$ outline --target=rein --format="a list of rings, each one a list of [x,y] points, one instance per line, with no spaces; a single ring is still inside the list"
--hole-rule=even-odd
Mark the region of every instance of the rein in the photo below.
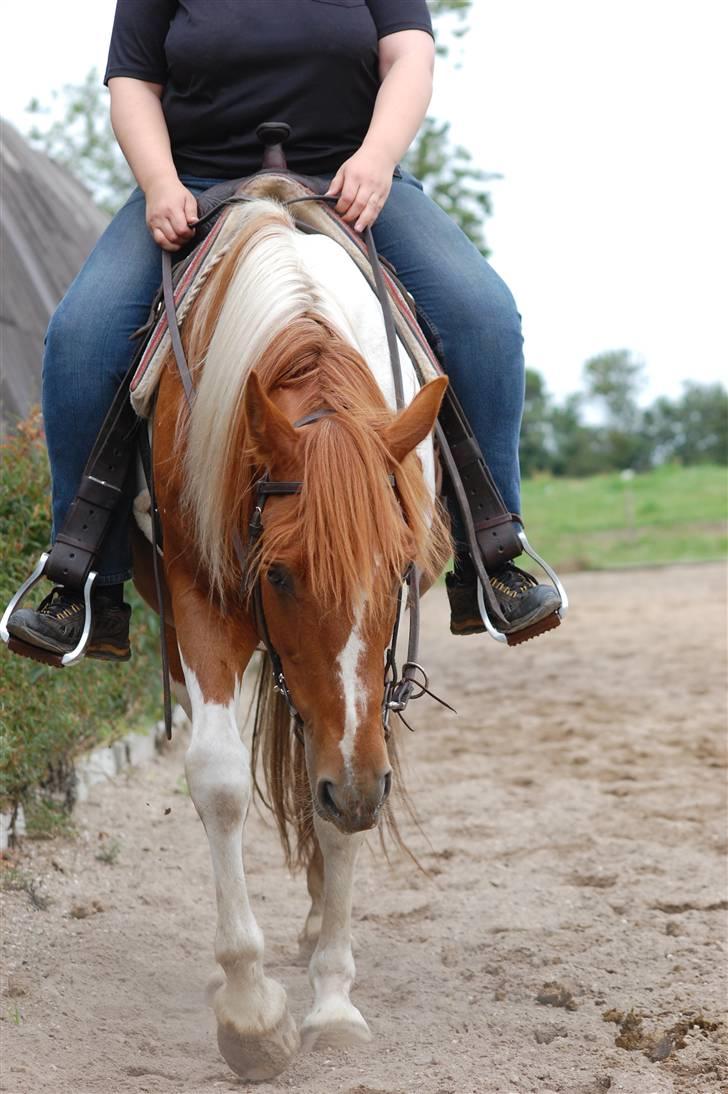
[[[402,715],[408,703],[426,693],[452,709],[429,690],[427,674],[417,660],[419,647],[420,613],[419,572],[412,562],[400,582],[393,632],[385,659],[382,719],[385,741],[390,737],[390,718],[393,711],[411,729]],[[380,262],[370,226],[363,233],[373,274],[377,296],[382,310],[394,384],[397,411],[404,408],[404,387],[395,324]],[[248,571],[248,560],[263,530],[262,514],[266,500],[270,495],[282,496],[300,494],[303,483],[271,480],[267,472],[256,484],[255,504],[249,525],[247,552],[237,531],[232,543],[244,576]],[[264,612],[260,579],[256,577],[252,590],[256,626],[271,663],[275,689],[287,704],[294,734],[303,743],[304,721],[296,707],[286,681],[281,659],[271,640]],[[175,308],[171,255],[162,251],[162,281],[164,305],[173,352],[188,406],[191,410],[195,397],[195,388],[182,343]],[[407,586],[410,617],[407,659],[398,673],[396,656],[403,592]],[[199,219],[198,225],[218,213],[221,206],[247,203],[258,199],[231,196]],[[283,204],[288,206],[307,201],[319,201],[335,205],[339,200],[337,196],[311,195],[291,199]],[[155,580],[160,608],[161,633],[165,634],[165,625],[160,567],[155,564]],[[319,409],[294,423],[295,428],[303,427],[333,413],[327,409]],[[156,564],[159,514],[152,493],[153,552]],[[167,735],[171,739],[171,700],[165,687],[165,724]],[[163,675],[168,678],[166,643],[162,642]],[[395,476],[390,476],[391,485],[396,489]]]

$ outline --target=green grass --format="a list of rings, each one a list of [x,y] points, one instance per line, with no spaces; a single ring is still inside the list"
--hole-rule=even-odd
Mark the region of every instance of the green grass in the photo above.
[[[160,716],[161,686],[157,652],[158,622],[136,597],[131,597],[133,612],[132,636],[133,654],[130,664],[108,665],[90,660],[61,671],[12,655],[0,644],[0,806],[5,808],[23,800],[32,810],[37,787],[44,785],[57,793],[64,790],[70,761],[80,752]],[[49,478],[45,451],[37,419],[22,424],[0,448],[0,603],[3,609],[12,593],[27,576],[47,543]],[[49,591],[50,586],[46,581],[31,593],[30,604]],[[38,807],[38,829],[51,817]]]
[[[706,465],[690,467],[666,466],[625,480],[617,473],[582,479],[535,478],[523,484],[523,511],[529,538],[535,548],[560,569],[603,569],[629,565],[716,560],[724,558],[728,544],[726,529],[728,482],[727,468]]]

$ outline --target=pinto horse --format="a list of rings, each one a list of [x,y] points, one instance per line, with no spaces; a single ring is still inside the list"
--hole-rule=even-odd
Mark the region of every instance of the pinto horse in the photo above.
[[[211,275],[184,322],[183,339],[197,394],[189,407],[172,358],[162,374],[153,426],[153,471],[164,542],[164,572],[169,595],[167,641],[175,692],[192,720],[192,735],[184,763],[190,792],[209,839],[217,899],[216,976],[210,989],[222,1055],[235,1072],[253,1081],[281,1072],[300,1045],[349,1044],[371,1039],[366,1021],[348,998],[355,974],[350,935],[353,870],[365,831],[377,825],[390,789],[393,740],[386,741],[382,715],[385,652],[392,634],[404,572],[413,563],[429,583],[443,567],[451,546],[435,498],[431,434],[447,381],[439,377],[419,390],[413,375],[406,378],[410,402],[395,414],[385,343],[380,361],[365,360],[357,348],[357,324],[382,323],[381,309],[359,271],[335,243],[299,233],[285,207],[265,198],[247,205],[233,246]],[[263,635],[250,593],[256,582],[269,641],[279,654],[302,729],[294,734],[289,712],[266,672],[256,738],[264,758],[268,790],[289,861],[306,867],[312,904],[301,938],[314,950],[309,964],[314,1003],[298,1032],[288,1009],[285,989],[263,971],[263,937],[248,900],[242,853],[244,823],[255,779],[237,715],[243,674]],[[248,542],[257,481],[262,477],[302,483],[300,493],[269,497],[256,544]],[[141,591],[149,598],[150,552],[136,564]]]

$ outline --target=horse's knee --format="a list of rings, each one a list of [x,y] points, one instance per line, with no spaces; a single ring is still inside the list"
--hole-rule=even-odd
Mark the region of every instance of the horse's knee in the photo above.
[[[213,824],[218,831],[228,831],[242,824],[249,802],[251,791],[251,777],[245,749],[241,742],[240,751],[223,747],[219,749],[193,746],[189,749],[185,758],[185,768],[188,785],[192,799],[206,826]]]

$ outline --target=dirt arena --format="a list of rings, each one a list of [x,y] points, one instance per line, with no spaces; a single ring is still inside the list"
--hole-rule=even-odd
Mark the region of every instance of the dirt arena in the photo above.
[[[426,599],[423,656],[436,689],[459,709],[457,718],[425,700],[411,710],[418,731],[407,743],[409,785],[423,822],[423,834],[407,829],[429,879],[402,858],[387,867],[375,842],[360,860],[355,905],[358,977],[352,996],[376,1035],[367,1050],[300,1056],[279,1080],[252,1088],[234,1078],[218,1054],[202,992],[213,963],[214,899],[205,835],[182,785],[181,740],[158,762],[100,788],[77,812],[78,839],[26,844],[18,866],[37,882],[33,892],[48,908],[34,911],[28,892],[3,892],[2,1056],[0,1089],[8,1094],[123,1094],[130,1092],[197,1094],[248,1089],[306,1094],[713,1094],[728,1091],[728,1034],[723,1017],[727,895],[725,865],[725,575],[722,567],[710,566],[570,577],[573,613],[561,630],[513,652],[485,640],[449,638],[442,589]],[[287,877],[269,821],[253,812],[248,823],[246,855],[254,908],[266,935],[268,970],[288,987],[295,1016],[302,1020],[310,1001],[305,965],[297,959],[296,938],[306,911],[305,882]],[[121,847],[115,863],[96,857],[115,838]]]

